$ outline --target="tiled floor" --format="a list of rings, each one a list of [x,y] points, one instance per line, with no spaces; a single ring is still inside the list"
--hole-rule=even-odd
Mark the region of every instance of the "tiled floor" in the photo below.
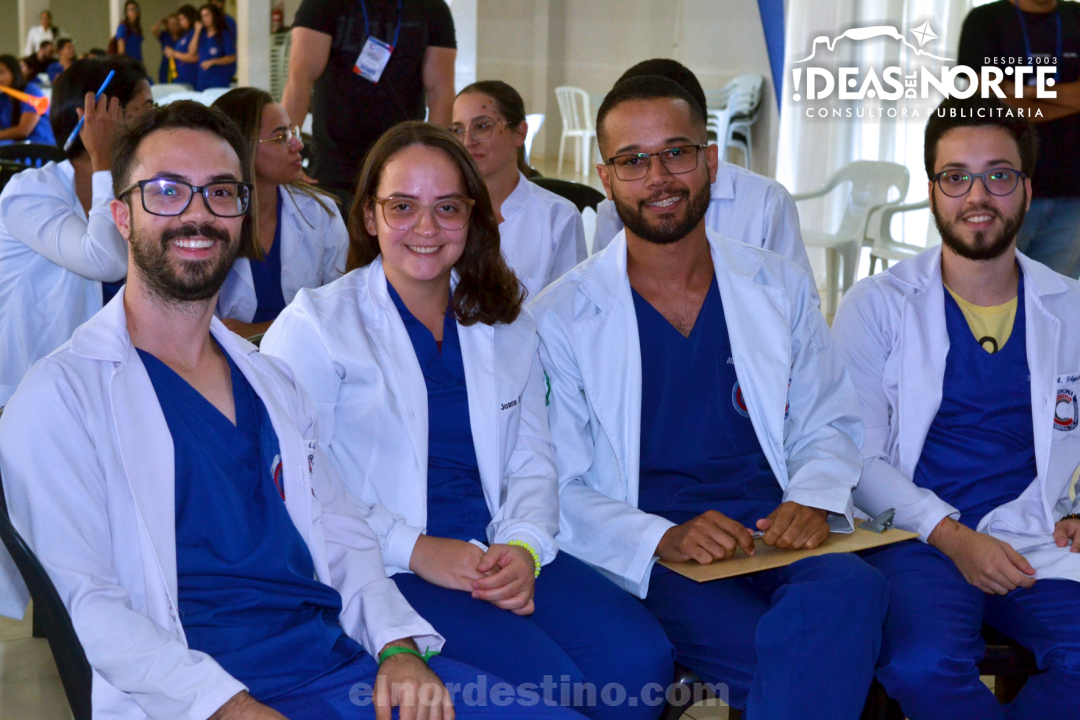
[[[33,638],[29,612],[23,623],[0,616],[0,717],[4,720],[69,720],[71,716],[61,684],[46,640]]]

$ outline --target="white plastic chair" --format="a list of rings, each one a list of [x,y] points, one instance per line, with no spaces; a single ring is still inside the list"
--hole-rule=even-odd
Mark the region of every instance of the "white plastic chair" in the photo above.
[[[896,240],[892,235],[891,226],[893,218],[896,214],[924,210],[930,207],[929,199],[918,203],[906,204],[889,204],[872,209],[868,221],[864,244],[870,246],[870,259],[869,274],[875,274],[877,262],[881,261],[883,270],[889,268],[889,263],[913,257],[926,249],[930,245],[920,246]],[[874,223],[873,214],[880,211],[880,222]]]
[[[589,96],[583,89],[566,86],[555,87],[562,123],[557,174],[561,174],[566,138],[574,138],[578,144],[578,151],[575,155],[575,171],[579,174],[588,174],[593,145],[596,135],[593,116],[591,112]]]
[[[227,87],[225,88],[213,88],[202,91],[202,102],[207,105],[212,105],[214,101],[234,88],[231,87]]]
[[[204,94],[202,92],[188,91],[179,91],[167,95],[156,101],[158,105],[168,104],[180,100],[192,100],[206,105]]]
[[[168,84],[156,84],[151,86],[152,94],[154,101],[159,104],[167,97],[173,94],[181,92],[191,92],[193,89],[191,85],[180,83],[170,83]]]
[[[543,125],[545,120],[545,115],[541,113],[526,114],[527,130],[524,147],[526,162],[529,162],[531,154],[531,148],[534,140],[538,132]]]
[[[856,161],[845,166],[836,172],[822,188],[812,192],[792,195],[795,202],[824,197],[843,184],[849,188],[843,217],[838,230],[833,233],[802,229],[803,243],[808,247],[826,248],[826,276],[825,315],[835,314],[841,288],[839,272],[842,259],[843,279],[842,290],[846,290],[853,286],[870,214],[891,205],[899,205],[906,196],[911,176],[905,166],[896,163],[879,161]],[[899,195],[890,202],[889,195],[894,187]]]
[[[747,168],[752,169],[752,128],[760,115],[761,94],[764,81],[762,76],[757,74],[744,74],[736,77],[730,84],[734,86],[727,107],[730,119],[727,131],[726,147],[733,147],[741,151]]]

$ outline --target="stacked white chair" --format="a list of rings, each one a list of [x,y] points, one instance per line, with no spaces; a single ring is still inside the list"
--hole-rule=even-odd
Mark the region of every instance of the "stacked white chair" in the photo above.
[[[532,144],[537,134],[544,123],[545,119],[545,115],[541,113],[526,114],[527,132],[524,146],[526,162],[530,162]]]
[[[562,123],[557,173],[561,174],[566,140],[571,137],[576,141],[578,150],[575,156],[575,171],[579,174],[588,174],[592,153],[592,147],[596,139],[595,123],[590,106],[589,96],[584,89],[568,86],[555,87]]]

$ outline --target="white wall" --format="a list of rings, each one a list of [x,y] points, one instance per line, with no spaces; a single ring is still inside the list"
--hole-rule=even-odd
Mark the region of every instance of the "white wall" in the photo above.
[[[755,133],[755,171],[773,175],[778,121],[768,59],[757,3],[750,0],[478,0],[477,79],[502,79],[514,86],[524,97],[528,112],[544,112],[548,118],[532,152],[552,156],[557,152],[561,126],[553,88],[563,84],[580,87],[592,94],[604,94],[625,70],[640,61],[656,57],[670,57],[687,65],[698,77],[705,89],[718,88],[738,73],[757,73],[766,77],[762,116]]]
[[[22,44],[25,40],[25,35],[20,35],[20,26],[18,21],[19,13],[19,0],[0,0],[0,17],[5,18],[5,22],[0,23],[0,54],[8,54],[18,57],[22,50]]]

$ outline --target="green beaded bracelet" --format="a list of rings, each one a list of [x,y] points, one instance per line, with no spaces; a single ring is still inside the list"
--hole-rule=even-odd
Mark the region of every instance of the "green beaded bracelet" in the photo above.
[[[418,651],[411,648],[400,646],[395,646],[384,649],[379,655],[378,660],[380,664],[390,657],[400,654],[409,654],[414,655],[420,658],[426,663],[433,657],[440,653],[437,651],[429,650],[422,654]]]
[[[539,576],[541,569],[541,562],[539,554],[529,543],[518,540],[512,540],[507,543],[508,545],[521,547],[527,551],[531,555],[534,562],[534,578]]]

